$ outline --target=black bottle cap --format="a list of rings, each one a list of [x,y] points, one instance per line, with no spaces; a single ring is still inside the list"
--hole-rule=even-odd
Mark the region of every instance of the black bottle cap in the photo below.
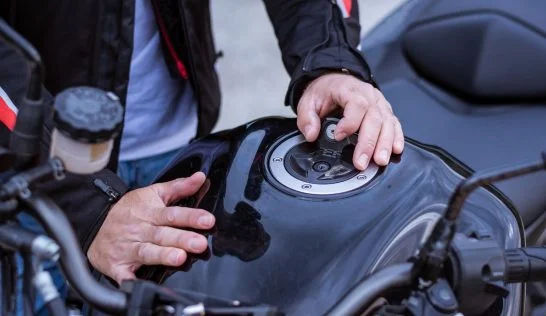
[[[92,87],[75,87],[66,89],[56,96],[55,102],[54,121],[57,129],[66,136],[77,141],[88,143],[99,143],[110,140],[118,135],[121,130],[123,119],[123,109],[117,96],[110,92],[106,92],[100,89]]]

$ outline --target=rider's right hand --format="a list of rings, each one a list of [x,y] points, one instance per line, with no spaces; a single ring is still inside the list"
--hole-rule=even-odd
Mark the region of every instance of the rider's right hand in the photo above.
[[[156,184],[129,192],[113,206],[87,252],[87,256],[93,266],[102,273],[110,277],[120,284],[122,280],[135,278],[135,272],[141,265],[156,265],[179,266],[187,259],[187,252],[196,253],[202,253],[207,247],[207,239],[203,236],[183,228],[210,229],[214,224],[215,220],[213,216],[205,210],[171,206],[166,206],[171,203],[182,198],[195,194],[205,181],[205,175],[199,171],[188,178],[177,179],[169,182]]]

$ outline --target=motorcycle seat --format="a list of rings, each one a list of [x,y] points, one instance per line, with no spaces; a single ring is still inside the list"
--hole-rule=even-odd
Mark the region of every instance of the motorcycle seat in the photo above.
[[[539,16],[546,11],[546,2],[482,1],[445,1],[411,1],[390,17],[372,31],[363,41],[364,53],[380,87],[402,123],[406,135],[423,142],[441,147],[475,170],[496,169],[539,159],[541,150],[546,150],[546,83],[546,20]],[[521,215],[525,225],[529,225],[546,210],[546,171],[498,183],[497,187],[511,199]],[[372,45],[365,45],[369,38]]]

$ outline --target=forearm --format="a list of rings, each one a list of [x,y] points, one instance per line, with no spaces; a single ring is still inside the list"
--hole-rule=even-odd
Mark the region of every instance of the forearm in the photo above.
[[[282,54],[285,67],[291,76],[291,80],[285,103],[296,107],[304,88],[309,82],[328,71],[344,71],[352,74],[364,81],[374,83],[368,66],[363,56],[356,48],[358,44],[360,35],[360,27],[358,21],[358,12],[357,1],[353,1],[349,13],[348,8],[343,8],[346,15],[345,19],[338,5],[327,0],[304,1],[289,0],[275,1],[264,1],[270,18],[273,24]]]

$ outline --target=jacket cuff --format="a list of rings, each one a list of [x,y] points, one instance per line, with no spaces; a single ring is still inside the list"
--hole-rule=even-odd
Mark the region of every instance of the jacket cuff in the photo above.
[[[112,207],[128,190],[127,186],[124,183],[118,176],[109,170],[105,170],[102,174],[90,178],[96,190],[100,192],[102,200],[96,206],[97,213],[95,214],[95,218],[87,223],[87,229],[82,230],[81,234],[78,229],[77,234],[83,253],[86,254],[90,246],[109,212]],[[77,225],[85,227],[83,222],[82,225]]]
[[[39,185],[40,191],[50,197],[64,212],[71,224],[82,250],[85,254],[105,219],[110,209],[117,201],[121,196],[127,192],[127,188],[121,179],[114,173],[106,169],[90,175],[78,175],[67,172],[65,178],[60,181],[48,181]]]
[[[339,47],[327,47],[308,54],[296,69],[292,76],[286,96],[285,100],[285,104],[290,107],[296,112],[298,103],[305,89],[310,82],[324,74],[334,72],[348,73],[363,81],[368,83],[379,89],[377,84],[374,79],[369,67],[362,54],[354,48],[347,48],[340,51]]]

